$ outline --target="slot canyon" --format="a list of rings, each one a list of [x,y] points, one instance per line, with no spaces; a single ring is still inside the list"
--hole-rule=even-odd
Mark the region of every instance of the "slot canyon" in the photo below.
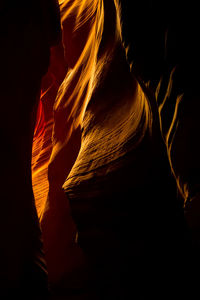
[[[198,140],[200,129],[199,113],[200,109],[199,94],[200,46],[198,41],[200,30],[197,3],[193,0],[188,3],[177,0],[141,0],[23,0],[19,2],[4,1],[0,4],[1,44],[1,110],[0,129],[1,145],[0,149],[1,161],[0,185],[1,189],[0,294],[2,299],[12,299],[18,297],[22,299],[69,300],[133,300],[199,299],[200,240],[200,144]]]

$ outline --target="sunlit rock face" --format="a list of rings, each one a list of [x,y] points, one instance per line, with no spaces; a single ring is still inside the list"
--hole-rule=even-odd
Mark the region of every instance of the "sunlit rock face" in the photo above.
[[[177,103],[182,100],[182,89],[184,85],[179,76],[181,72],[175,67],[178,54],[172,49],[178,35],[180,48],[183,42],[179,26],[174,37],[175,16],[179,16],[176,7],[174,12],[169,3],[163,18],[159,1],[144,1],[146,5],[137,3],[133,19],[129,1],[122,1],[122,17],[125,22],[122,33],[126,40],[126,45],[130,44],[128,55],[129,62],[133,62],[132,73],[126,59],[125,51],[120,40],[115,38],[120,36],[115,27],[118,22],[112,22],[115,8],[114,1],[104,1],[105,15],[103,30],[105,35],[101,31],[101,26],[97,26],[98,34],[92,36],[91,28],[100,15],[93,11],[87,21],[77,27],[72,13],[76,1],[60,1],[63,35],[63,43],[53,50],[49,72],[44,78],[33,145],[32,169],[33,173],[33,186],[37,209],[41,223],[50,281],[56,285],[64,287],[71,284],[71,279],[75,278],[74,287],[83,283],[83,274],[80,282],[77,274],[85,268],[85,258],[90,271],[89,284],[95,290],[104,293],[107,286],[116,286],[109,291],[117,297],[122,290],[128,290],[127,286],[133,287],[133,282],[129,283],[127,274],[130,267],[137,279],[134,286],[137,291],[142,290],[143,274],[152,279],[152,286],[159,281],[159,276],[153,276],[147,270],[157,269],[155,274],[167,273],[170,268],[175,271],[168,286],[163,288],[170,290],[177,277],[186,275],[186,271],[181,272],[182,248],[187,249],[184,243],[185,225],[183,216],[182,201],[178,202],[176,196],[177,187],[169,166],[165,141],[176,177],[184,173],[179,139],[183,141],[182,136],[183,130],[177,132],[175,140],[171,140],[175,123],[172,122]],[[171,10],[173,17],[172,28],[167,39],[165,35],[168,27],[168,14]],[[141,23],[138,11],[142,11],[145,22]],[[118,276],[120,271],[125,274],[124,281]],[[102,35],[100,47],[96,38]],[[134,26],[134,31],[128,30],[127,25]],[[80,16],[77,8],[73,13]],[[172,153],[168,150],[173,143]],[[88,2],[93,6],[96,1]],[[54,104],[54,114],[51,112]],[[125,21],[128,15],[130,20]],[[91,63],[89,69],[87,63]]]
[[[52,138],[53,116],[53,107],[55,99],[58,89],[59,85],[56,80],[52,68],[51,63],[47,74],[43,77],[42,85],[40,101],[38,106],[36,122],[34,133],[32,155],[32,176],[33,188],[38,215],[40,220],[42,215],[47,197],[49,188],[48,178],[48,174],[47,170],[50,157],[52,149]],[[54,58],[52,53],[51,58],[51,62]]]
[[[94,300],[99,290],[103,295],[108,293],[110,298],[129,291],[134,287],[135,294],[139,294],[145,279],[141,281],[140,272],[147,272],[153,268],[159,270],[158,261],[162,261],[161,257],[168,254],[167,264],[162,263],[162,268],[167,272],[169,266],[175,261],[179,261],[177,253],[182,238],[184,225],[183,214],[176,198],[176,184],[172,177],[169,166],[165,147],[159,132],[158,116],[152,103],[153,116],[152,133],[149,127],[145,132],[141,141],[141,130],[144,120],[143,118],[135,131],[135,122],[138,112],[135,106],[137,102],[147,101],[147,97],[136,80],[124,66],[123,55],[116,52],[113,56],[113,64],[109,65],[111,72],[108,71],[92,97],[84,115],[83,122],[82,141],[80,151],[70,173],[63,186],[70,203],[72,215],[78,230],[78,241],[86,256],[91,270],[89,282],[96,292]],[[131,267],[134,282],[130,285],[128,273]],[[122,87],[126,77],[126,83],[132,77],[132,85],[126,84]],[[175,278],[172,276],[169,288]],[[153,265],[149,262],[153,256]],[[153,280],[159,280],[156,275]],[[173,254],[172,248],[176,249]],[[117,64],[119,60],[121,65]]]
[[[68,198],[70,205],[70,210],[78,231],[78,244],[83,251],[90,271],[89,285],[96,291],[112,293],[122,293],[128,283],[128,271],[130,265],[136,279],[134,286],[138,293],[141,288],[141,273],[154,268],[160,274],[159,261],[162,260],[163,273],[176,261],[181,261],[178,256],[183,238],[184,223],[182,211],[176,198],[176,185],[171,175],[165,147],[161,137],[158,114],[154,98],[145,93],[132,73],[126,60],[125,51],[119,37],[120,33],[115,28],[117,22],[111,22],[110,15],[115,16],[113,12],[113,2],[105,1],[106,11],[103,30],[108,30],[107,34],[102,35],[101,47],[96,49],[99,41],[95,39],[101,35],[101,30],[94,36],[86,35],[99,15],[95,16],[91,23],[83,22],[86,28],[75,26],[73,17],[68,19],[67,12],[72,2],[66,8],[63,18],[63,31],[65,55],[71,68],[67,74],[59,89],[54,107],[53,146],[48,168],[49,181],[50,187],[42,221],[42,226],[48,254],[50,273],[57,278],[67,272],[67,262],[70,256],[58,256],[65,248],[67,252],[69,246],[66,242],[69,211],[66,205]],[[54,226],[58,232],[63,229],[61,236],[52,235],[51,230]],[[74,231],[71,231],[71,245],[74,245]],[[72,58],[67,51],[68,41],[70,45]],[[65,199],[61,191],[62,184],[67,196]],[[85,45],[89,45],[92,52],[85,51]],[[97,57],[89,56],[89,60],[83,56],[92,53]],[[120,277],[120,273],[125,274],[124,280]],[[84,52],[78,51],[76,47],[80,47]],[[76,37],[85,37],[85,41]],[[168,257],[164,263],[163,256]],[[159,279],[156,275],[152,281]],[[80,35],[82,29],[85,35]],[[83,131],[80,135],[80,125]],[[92,63],[91,68],[86,64]],[[73,28],[78,28],[77,33]],[[109,285],[110,291],[106,290]],[[97,30],[102,27],[98,25]],[[92,81],[94,77],[97,82]],[[117,285],[117,289],[112,288]]]
[[[60,289],[70,287],[77,284],[79,277],[80,267],[82,263],[81,253],[79,247],[75,244],[76,234],[76,229],[70,215],[70,211],[68,201],[59,184],[57,182],[57,173],[67,172],[64,168],[66,160],[70,160],[69,156],[64,155],[63,165],[55,165],[53,169],[53,181],[49,180],[48,167],[51,160],[51,156],[53,147],[52,140],[53,127],[55,121],[53,113],[53,108],[59,87],[66,75],[68,68],[64,56],[64,51],[62,41],[57,45],[51,48],[50,64],[47,72],[43,78],[41,88],[41,95],[38,107],[33,141],[32,154],[32,181],[35,203],[43,234],[45,257],[47,265],[48,275],[48,280],[52,286],[59,286]],[[72,144],[80,145],[80,135],[77,142],[76,138]],[[63,136],[69,131],[66,126]],[[73,164],[75,160],[71,159]],[[79,272],[75,270],[78,268]]]

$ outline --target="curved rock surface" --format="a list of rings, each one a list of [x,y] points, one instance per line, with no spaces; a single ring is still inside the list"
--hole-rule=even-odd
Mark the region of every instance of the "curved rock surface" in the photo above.
[[[81,26],[74,35],[74,18],[66,14],[75,1],[61,1],[61,15],[63,34],[63,41],[52,56],[51,65],[44,84],[46,92],[41,99],[33,148],[33,185],[37,207],[42,226],[48,267],[51,281],[59,287],[84,287],[86,294],[90,290],[92,299],[105,299],[105,294],[114,299],[123,291],[133,289],[131,279],[136,278],[134,287],[135,295],[151,282],[147,294],[139,295],[145,299],[151,293],[159,299],[159,289],[155,289],[154,282],[158,282],[166,290],[175,292],[173,284],[179,297],[181,287],[177,285],[176,278],[182,275],[183,279],[193,272],[189,262],[185,256],[184,251],[193,259],[194,265],[198,266],[198,260],[190,241],[189,230],[183,215],[183,197],[196,198],[194,209],[189,201],[189,218],[186,214],[188,224],[197,232],[197,242],[199,238],[198,212],[198,180],[198,151],[194,152],[196,141],[193,134],[198,127],[197,112],[193,113],[189,102],[192,98],[192,107],[198,107],[197,77],[188,75],[193,73],[199,61],[197,47],[191,47],[198,32],[197,18],[187,25],[184,21],[193,10],[178,1],[165,3],[165,12],[158,1],[146,1],[135,3],[135,12],[130,9],[131,1],[121,1],[123,26],[122,35],[125,40],[125,45],[129,45],[128,58],[133,65],[131,73],[125,57],[125,51],[120,43],[114,43],[116,22],[112,22],[114,1],[104,1],[105,9],[104,29],[110,32],[103,36],[103,41],[97,56],[97,61],[101,61],[108,47],[112,54],[107,60],[102,73],[94,66],[94,77],[98,79],[98,84],[92,92],[89,104],[84,108],[83,119],[69,118],[74,110],[74,102],[69,102],[85,64],[83,64],[70,86],[68,84],[86,43],[92,21],[88,17],[84,30]],[[136,131],[137,103],[145,103],[142,116]],[[182,192],[181,198],[177,200],[177,186],[170,169],[168,158],[170,159],[171,167]],[[150,115],[146,130],[143,131],[147,110]],[[173,270],[169,281],[162,280],[169,270]],[[182,99],[186,108],[181,112],[177,106]],[[188,283],[188,290],[182,293],[190,292],[192,278]],[[77,270],[85,273],[78,279]],[[82,91],[87,94],[89,83]],[[51,113],[54,100],[57,105]],[[132,277],[128,275],[130,267],[132,271]],[[122,272],[124,280],[119,279]],[[69,279],[74,277],[73,284]],[[197,217],[193,223],[195,213]],[[62,184],[66,194],[62,190]],[[152,274],[151,270],[157,271]]]

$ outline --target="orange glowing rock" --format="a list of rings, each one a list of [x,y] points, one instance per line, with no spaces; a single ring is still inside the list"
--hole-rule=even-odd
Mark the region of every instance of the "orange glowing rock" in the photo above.
[[[51,52],[50,66],[46,75],[44,76],[41,89],[41,95],[37,115],[33,141],[32,154],[32,183],[36,207],[42,229],[45,252],[49,277],[49,281],[54,285],[66,276],[65,284],[78,279],[77,272],[74,280],[71,273],[82,264],[82,255],[79,248],[75,243],[76,235],[76,229],[70,215],[70,211],[67,198],[62,190],[62,186],[68,169],[70,170],[74,162],[80,146],[80,134],[70,134],[71,127],[65,127],[64,131],[60,131],[62,135],[60,135],[61,139],[65,141],[65,137],[69,135],[72,148],[68,152],[64,147],[65,142],[61,144],[63,151],[59,148],[59,154],[61,154],[56,161],[56,164],[51,165],[52,160],[52,154],[56,154],[58,144],[52,143],[52,138],[54,127],[55,119],[62,124],[61,120],[56,119],[53,109],[59,88],[68,71],[68,68],[64,56],[64,50],[62,42],[58,46],[52,47]],[[49,174],[49,164],[51,167]],[[71,277],[69,280],[69,273]]]

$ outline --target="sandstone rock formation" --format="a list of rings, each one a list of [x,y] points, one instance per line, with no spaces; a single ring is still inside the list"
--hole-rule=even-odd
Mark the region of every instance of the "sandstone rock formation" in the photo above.
[[[190,178],[191,186],[198,187],[198,178],[193,181],[193,170],[187,164],[182,161],[193,152],[191,147],[185,155],[180,146],[184,141],[185,130],[175,130],[178,105],[181,100],[191,96],[190,89],[192,82],[184,77],[191,72],[191,66],[184,59],[189,46],[182,52],[187,26],[181,27],[187,11],[183,4],[168,2],[164,11],[159,1],[147,1],[135,3],[135,11],[130,10],[131,1],[121,1],[122,9],[122,34],[120,28],[117,1],[90,1],[80,2],[76,1],[60,1],[63,40],[59,47],[53,49],[50,69],[44,81],[44,92],[38,114],[40,121],[36,130],[33,148],[33,185],[37,207],[42,226],[47,263],[50,281],[60,288],[82,289],[82,298],[84,293],[93,299],[116,299],[120,295],[123,300],[124,293],[134,289],[134,293],[144,299],[151,294],[160,299],[160,290],[153,284],[158,281],[163,289],[179,294],[182,286],[177,286],[177,277],[184,278],[188,272],[193,272],[184,256],[184,252],[192,253],[189,230],[183,215],[184,186],[188,184]],[[189,115],[187,110],[184,115],[178,117],[182,126]],[[172,269],[170,280],[165,281],[164,275]],[[194,35],[187,34],[189,45],[194,39]],[[127,59],[122,39],[129,48]],[[147,294],[141,291],[144,285],[149,287]],[[177,196],[177,186],[182,194],[179,200]],[[78,272],[86,272],[78,278]],[[195,104],[198,97],[192,96]],[[131,268],[132,276],[127,275]],[[72,283],[69,278],[75,278]],[[54,105],[54,114],[51,113]]]

